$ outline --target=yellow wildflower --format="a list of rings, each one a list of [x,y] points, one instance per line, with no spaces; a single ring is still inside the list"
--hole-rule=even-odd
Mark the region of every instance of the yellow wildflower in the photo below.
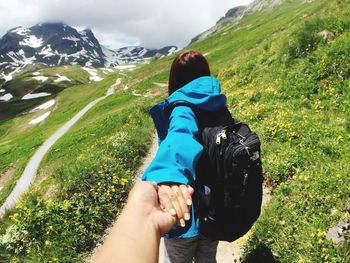
[[[9,220],[16,221],[19,215],[18,213],[14,213],[13,215],[9,217],[11,219]]]

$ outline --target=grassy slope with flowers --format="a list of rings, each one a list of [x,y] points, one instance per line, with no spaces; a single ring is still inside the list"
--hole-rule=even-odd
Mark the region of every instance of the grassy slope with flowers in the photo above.
[[[315,14],[307,17],[300,23],[295,23],[287,29],[275,33],[254,48],[241,54],[231,66],[220,72],[219,77],[232,105],[232,110],[239,119],[246,121],[256,130],[263,140],[264,165],[268,181],[275,186],[272,200],[254,228],[246,249],[247,262],[269,262],[273,258],[282,262],[347,262],[350,253],[349,244],[336,245],[333,240],[325,239],[326,232],[342,218],[350,218],[347,209],[350,193],[349,141],[350,123],[349,114],[350,66],[350,33],[349,4],[344,1],[329,1],[328,6]],[[324,39],[317,33],[328,31],[328,39]]]
[[[3,235],[0,246],[0,262],[18,261],[39,262],[58,259],[62,262],[72,262],[81,261],[84,253],[91,250],[102,235],[106,227],[113,219],[126,198],[131,181],[142,157],[146,153],[152,132],[150,119],[144,117],[150,102],[133,96],[128,92],[123,92],[119,86],[117,92],[97,105],[84,116],[62,139],[57,142],[43,161],[36,177],[35,185],[20,204],[0,222],[0,231]],[[120,75],[115,72],[92,88],[92,84],[68,89],[61,93],[58,99],[61,103],[55,109],[52,115],[44,124],[31,129],[22,131],[15,135],[8,133],[11,138],[11,145],[21,145],[21,138],[28,138],[29,145],[35,136],[35,132],[42,134],[40,141],[51,134],[63,120],[78,111],[97,96],[102,96]],[[10,159],[17,155],[22,158],[29,158],[23,152],[14,151],[8,158]],[[28,116],[23,116],[10,122],[26,123]],[[7,125],[9,129],[15,130],[13,125]],[[36,149],[31,145],[30,152]]]
[[[272,10],[267,10],[245,17],[240,23],[223,28],[214,35],[189,47],[207,53],[214,75],[218,77],[228,98],[230,109],[237,118],[248,123],[260,135],[263,142],[263,158],[267,181],[274,186],[273,198],[253,229],[245,251],[247,262],[268,262],[272,258],[281,262],[345,262],[349,255],[349,244],[337,245],[325,238],[326,231],[341,219],[347,217],[346,210],[349,194],[349,134],[350,130],[349,107],[349,77],[350,37],[349,4],[345,1],[320,1],[290,1]],[[62,138],[46,158],[39,172],[43,177],[17,208],[2,222],[1,229],[8,229],[0,248],[0,260],[27,262],[49,261],[70,262],[82,261],[101,236],[105,228],[113,219],[126,196],[130,182],[149,144],[151,122],[147,115],[147,107],[160,98],[144,99],[129,98],[132,90],[142,94],[165,94],[152,82],[166,82],[172,57],[158,60],[137,69],[122,80],[129,85],[129,90],[114,96],[104,102],[81,121],[66,137]],[[317,34],[326,30],[331,33],[327,41]],[[263,257],[270,253],[270,259]]]
[[[8,105],[4,103],[1,104],[0,111],[5,112],[16,112],[17,116],[6,120],[0,120],[0,172],[5,179],[1,180],[0,199],[0,203],[2,204],[15,185],[16,181],[22,173],[26,164],[37,148],[56,130],[71,118],[88,103],[94,99],[104,95],[106,91],[115,81],[118,75],[114,74],[107,76],[100,73],[105,79],[97,83],[89,83],[89,76],[87,72],[76,66],[70,67],[60,67],[40,69],[41,73],[50,78],[56,74],[63,73],[72,80],[68,83],[61,83],[55,84],[56,90],[61,90],[61,92],[47,98],[40,98],[23,102],[15,102]],[[6,84],[8,89],[20,90],[20,88],[29,86],[31,90],[35,89],[41,91],[41,84],[33,81],[31,76],[33,72],[39,70],[36,68],[30,68],[25,71],[20,73],[11,81]],[[26,113],[18,112],[18,109],[14,110],[20,103],[24,104],[19,108],[23,111],[23,107],[27,110],[53,98],[56,100],[55,106],[50,109],[33,113]],[[37,125],[32,125],[28,124],[29,121],[38,117],[48,111],[52,111],[49,117],[44,123]]]

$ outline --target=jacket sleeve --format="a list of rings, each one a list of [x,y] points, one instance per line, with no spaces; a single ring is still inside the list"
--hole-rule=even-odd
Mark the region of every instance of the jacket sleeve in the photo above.
[[[198,129],[195,116],[193,112],[189,107],[183,106],[177,106],[171,113],[168,133],[166,137],[161,143],[155,157],[143,175],[141,180],[148,181],[153,181],[159,184],[160,183],[170,182],[182,184],[191,184],[195,179],[195,169],[199,158],[203,150],[203,146],[195,139],[198,133]]]

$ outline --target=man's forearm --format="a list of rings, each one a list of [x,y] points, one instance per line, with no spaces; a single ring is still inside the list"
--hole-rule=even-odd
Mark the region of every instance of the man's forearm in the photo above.
[[[156,227],[152,222],[151,217],[149,212],[145,212],[142,207],[129,206],[127,205],[118,220],[118,223],[114,226],[96,260],[96,262],[128,262],[132,263],[137,262],[144,263],[142,262],[149,263],[158,262],[158,257],[160,234]]]

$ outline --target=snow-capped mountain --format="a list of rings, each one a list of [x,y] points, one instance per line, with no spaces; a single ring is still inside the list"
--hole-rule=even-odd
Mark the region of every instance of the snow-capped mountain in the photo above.
[[[67,65],[71,65],[78,64],[84,66],[98,67],[111,66],[127,63],[136,63],[151,58],[157,54],[166,55],[174,52],[178,49],[172,46],[157,50],[152,50],[141,47],[128,47],[117,50],[111,50],[101,46],[90,29],[78,31],[74,28],[62,23],[42,23],[29,28],[17,27],[7,32],[0,40],[0,74],[4,78],[11,78],[5,74],[10,74],[17,70],[19,70],[29,64],[37,63],[41,63],[48,66]]]
[[[77,64],[97,67],[104,66],[103,52],[98,41],[94,36],[91,30],[87,29],[79,32],[75,29],[62,23],[47,23],[45,24],[39,24],[29,28],[19,27],[12,29],[0,39],[0,71],[11,71],[35,62],[45,64],[49,66],[69,64]]]
[[[106,48],[102,46],[102,50],[104,54],[105,66],[114,66],[119,64],[132,63],[138,63],[157,56],[157,55],[162,56],[167,56],[172,54],[179,49],[175,46],[168,46],[161,49],[148,49],[143,47],[135,46],[125,47],[115,50],[111,50]]]

